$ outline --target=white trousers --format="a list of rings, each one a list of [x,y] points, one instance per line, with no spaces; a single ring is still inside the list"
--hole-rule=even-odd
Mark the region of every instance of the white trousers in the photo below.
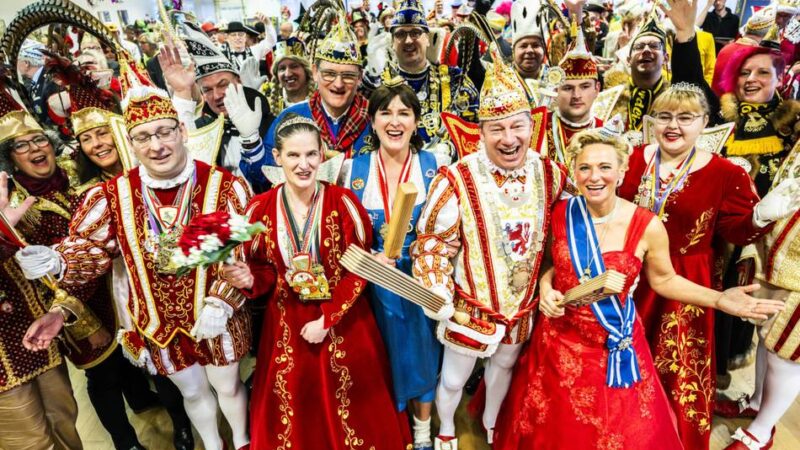
[[[477,357],[465,355],[445,346],[440,380],[436,394],[436,405],[441,424],[439,432],[440,436],[455,436],[455,426],[454,419],[456,410],[460,402],[464,386],[468,380],[477,361]],[[490,431],[494,428],[501,404],[509,388],[513,368],[518,356],[522,344],[516,344],[510,345],[500,344],[495,352],[489,359],[485,367],[484,378],[486,389],[486,402],[482,420],[486,430]]]
[[[196,364],[169,376],[179,389],[184,399],[184,407],[192,423],[200,435],[206,450],[222,450],[222,441],[219,434],[217,416],[217,406],[221,409],[232,430],[233,443],[237,449],[249,443],[249,437],[247,433],[247,421],[248,417],[247,404],[247,393],[239,374],[239,362],[223,366],[215,366],[211,365],[203,366]],[[212,387],[216,394],[215,398]]]

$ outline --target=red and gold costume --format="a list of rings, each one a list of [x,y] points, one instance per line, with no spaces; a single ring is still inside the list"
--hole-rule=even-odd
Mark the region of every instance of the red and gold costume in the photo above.
[[[596,128],[601,128],[604,122],[599,118],[593,116],[587,121],[583,123],[574,123],[565,119],[557,112],[551,111],[547,113],[547,128],[546,132],[547,152],[548,157],[561,163],[569,167],[569,162],[567,161],[566,150],[573,136],[579,132],[587,129]]]
[[[552,159],[570,168],[566,150],[573,136],[580,131],[603,126],[603,120],[591,114],[584,122],[578,123],[567,120],[558,108],[554,111],[547,112],[547,156]],[[573,24],[576,39],[573,42],[572,46],[560,62],[557,68],[551,70],[551,77],[562,78],[561,82],[568,81],[584,81],[588,80],[598,82],[598,70],[593,55],[587,50],[582,30],[577,24]]]
[[[556,163],[530,151],[524,166],[513,171],[502,170],[491,162],[483,150],[463,158],[456,164],[442,169],[431,184],[427,204],[418,223],[418,239],[414,245],[414,273],[428,288],[446,288],[453,296],[455,309],[468,314],[470,320],[460,324],[453,318],[439,323],[438,336],[444,345],[469,355],[481,357],[491,356],[499,343],[516,344],[527,341],[536,305],[533,295],[542,254],[541,250],[548,227],[551,207],[560,195],[565,183],[565,174]],[[448,256],[447,244],[460,242],[463,247],[452,262]]]
[[[69,284],[85,283],[111,270],[111,260],[119,253],[123,255],[131,289],[127,307],[135,328],[122,334],[123,350],[136,362],[143,348],[149,351],[156,370],[161,374],[172,374],[196,363],[225,365],[239,360],[249,349],[250,333],[249,315],[242,308],[244,297],[219,277],[218,268],[196,269],[181,277],[160,272],[156,254],[146,249],[151,232],[148,226],[148,213],[143,197],[145,188],[154,182],[140,167],[89,190],[71,224],[70,236],[57,247],[67,264],[62,281]],[[184,181],[172,187],[152,189],[161,204],[171,205],[182,186],[191,182],[190,215],[206,214],[220,209],[242,215],[248,198],[248,191],[241,181],[229,173],[200,162],[189,161],[183,175]],[[227,325],[227,332],[213,339],[197,342],[190,334],[198,313],[207,295],[225,301],[236,310]]]
[[[293,250],[289,241],[290,226],[281,200],[282,186],[255,197],[249,208],[250,220],[265,223],[266,231],[255,238],[246,249],[246,256],[255,277],[253,288],[246,293],[253,297],[269,294],[269,298],[257,361],[251,405],[251,447],[259,449],[322,449],[343,450],[356,447],[393,450],[406,448],[410,439],[406,418],[395,411],[391,391],[390,371],[384,347],[367,298],[363,294],[367,284],[365,280],[346,271],[338,261],[349,245],[370,249],[373,232],[368,215],[351,191],[332,185],[322,184],[317,238],[320,247],[315,259],[322,267],[329,286],[330,299],[304,301],[290,286],[286,274],[292,266]],[[323,316],[327,335],[321,343],[311,344],[300,335],[303,326]]]
[[[672,450],[681,448],[669,403],[659,382],[640,319],[634,323],[631,345],[637,356],[641,380],[629,388],[610,387],[606,382],[609,349],[606,344],[609,335],[599,322],[591,307],[567,306],[564,316],[552,319],[544,316],[538,318],[533,330],[532,345],[522,355],[516,365],[512,382],[498,425],[495,448],[509,449],[554,449],[573,448],[607,450],[659,449]],[[643,209],[636,209],[626,232],[626,241],[622,250],[606,252],[602,255],[606,269],[617,270],[627,276],[621,299],[634,287],[643,263],[636,255],[637,245],[654,215]],[[567,201],[561,201],[554,207],[552,229],[552,254],[554,269],[553,288],[563,293],[580,284],[572,263],[568,240]]]
[[[715,267],[716,256],[713,243],[718,237],[736,245],[745,245],[759,238],[769,228],[759,229],[753,223],[753,209],[759,198],[747,173],[740,167],[714,154],[707,165],[687,175],[682,186],[667,196],[660,216],[668,232],[672,264],[677,274],[703,286],[710,287],[719,279],[719,268]],[[634,296],[660,378],[678,418],[678,426],[685,448],[708,448],[715,395],[714,332],[714,315],[712,310],[686,304],[658,296],[649,285],[646,278],[642,278]],[[620,197],[636,202],[649,198],[652,179],[650,173],[657,148],[637,147],[630,157],[629,167],[619,191]]]

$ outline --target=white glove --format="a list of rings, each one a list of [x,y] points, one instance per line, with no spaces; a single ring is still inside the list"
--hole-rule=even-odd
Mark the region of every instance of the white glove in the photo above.
[[[431,290],[438,295],[446,300],[443,306],[436,312],[431,311],[423,307],[423,311],[426,316],[435,321],[441,321],[449,319],[454,315],[455,311],[452,299],[452,295],[446,287],[442,286],[434,286]]]
[[[207,297],[202,308],[195,324],[191,331],[191,335],[195,337],[198,341],[204,339],[212,339],[222,334],[226,331],[226,327],[228,320],[233,314],[233,310],[231,306],[220,300],[212,297]]]
[[[763,227],[774,221],[790,216],[800,208],[800,184],[797,179],[790,178],[782,181],[779,185],[774,188],[755,206],[753,218],[754,224],[759,227]]]
[[[16,252],[15,258],[22,270],[25,277],[30,280],[38,279],[47,275],[60,276],[62,267],[61,258],[58,252],[47,246],[39,245],[30,245]]]
[[[227,86],[224,102],[228,115],[232,123],[238,131],[241,138],[247,141],[254,141],[258,136],[259,128],[262,118],[261,103],[256,99],[255,109],[251,110],[247,102],[243,85],[232,83]]]
[[[261,76],[259,68],[259,60],[253,57],[248,57],[242,64],[239,71],[241,82],[244,86],[251,88],[258,91],[268,77],[266,76]]]

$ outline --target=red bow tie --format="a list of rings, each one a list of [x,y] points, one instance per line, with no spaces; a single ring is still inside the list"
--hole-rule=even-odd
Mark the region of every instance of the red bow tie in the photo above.
[[[498,171],[493,171],[492,175],[497,187],[502,187],[506,182],[511,181],[518,181],[523,184],[526,182],[526,175],[511,175],[503,174]]]

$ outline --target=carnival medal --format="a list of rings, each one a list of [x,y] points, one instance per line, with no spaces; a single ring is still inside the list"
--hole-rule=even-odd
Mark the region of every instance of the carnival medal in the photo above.
[[[324,272],[324,267],[316,261],[316,238],[321,218],[322,185],[318,183],[303,229],[299,231],[292,216],[289,212],[289,206],[285,186],[282,190],[281,212],[284,220],[289,226],[290,232],[286,234],[290,244],[291,254],[291,268],[288,268],[286,275],[287,282],[303,302],[325,300],[330,299],[331,295],[327,278]]]

